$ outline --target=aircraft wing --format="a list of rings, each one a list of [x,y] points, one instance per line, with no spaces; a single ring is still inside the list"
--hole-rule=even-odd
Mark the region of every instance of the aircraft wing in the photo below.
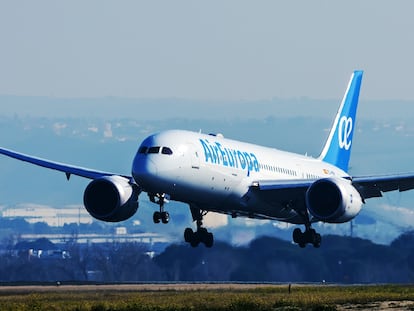
[[[382,192],[395,191],[397,190],[401,192],[409,190],[414,189],[414,175],[412,172],[411,174],[389,175],[376,176],[354,177],[352,178],[352,182],[354,186],[358,189],[362,196],[366,199],[376,197],[382,197]]]
[[[91,179],[96,179],[101,177],[108,176],[116,175],[131,179],[131,176],[121,175],[113,173],[102,171],[95,170],[67,164],[65,164],[36,157],[21,153],[11,150],[3,148],[0,148],[0,154],[26,162],[39,166],[58,171],[64,172],[68,180],[72,174],[74,175],[83,177]]]
[[[268,180],[264,181],[257,181],[252,184],[252,190],[256,190],[257,194],[263,199],[272,204],[279,204],[293,200],[304,203],[304,200],[307,190],[316,180]],[[387,175],[356,177],[352,177],[352,183],[356,189],[360,192],[363,199],[367,199],[377,197],[381,197],[383,192],[394,191],[399,191],[401,192],[414,189],[414,173],[409,174]]]

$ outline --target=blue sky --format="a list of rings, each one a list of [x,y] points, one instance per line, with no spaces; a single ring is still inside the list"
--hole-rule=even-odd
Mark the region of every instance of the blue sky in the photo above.
[[[267,99],[275,97],[286,98],[306,96],[321,99],[340,97],[353,69],[365,69],[362,98],[369,100],[386,100],[393,99],[414,100],[412,85],[414,42],[412,34],[414,2],[406,0],[326,1],[192,1],[188,0],[168,1],[59,1],[0,1],[0,95],[26,95],[64,97],[99,97],[110,96],[140,98],[159,98],[172,97],[192,99],[247,100]]]

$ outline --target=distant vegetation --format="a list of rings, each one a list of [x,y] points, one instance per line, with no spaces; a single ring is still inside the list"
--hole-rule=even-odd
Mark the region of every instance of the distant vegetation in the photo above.
[[[286,241],[269,237],[258,238],[245,247],[237,247],[218,241],[211,250],[204,247],[194,249],[186,245],[171,245],[158,255],[152,256],[145,244],[131,243],[78,244],[72,240],[55,248],[66,251],[69,255],[56,251],[45,257],[32,256],[27,246],[18,248],[8,240],[3,241],[1,257],[0,282],[50,282],[87,281],[110,282],[146,282],[157,281],[176,282],[180,281],[191,282],[205,281],[211,282],[307,282],[346,283],[414,283],[414,233],[405,233],[388,246],[375,244],[364,239],[335,236],[325,236],[323,246],[318,249],[310,248],[302,249]],[[43,239],[36,242],[44,248],[52,248],[47,240]]]

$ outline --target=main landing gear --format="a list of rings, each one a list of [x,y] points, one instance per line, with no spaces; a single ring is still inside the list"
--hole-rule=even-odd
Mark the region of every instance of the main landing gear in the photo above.
[[[203,213],[200,209],[191,207],[190,208],[193,218],[193,220],[196,221],[197,227],[197,231],[194,232],[192,228],[186,228],[184,232],[184,240],[188,243],[193,247],[197,247],[201,243],[205,244],[206,248],[211,248],[214,243],[214,238],[212,233],[208,232],[206,228],[202,227],[202,223],[203,217],[207,213]]]
[[[199,208],[191,207],[190,205],[191,214],[192,212],[193,221],[196,221],[197,229],[195,232],[190,228],[186,228],[184,232],[184,240],[188,243],[193,247],[197,247],[201,243],[205,244],[206,248],[211,248],[214,243],[214,238],[212,233],[207,231],[207,229],[203,227],[203,218],[206,214],[206,212],[202,212]],[[167,224],[170,218],[169,213],[164,210],[164,206],[168,201],[168,195],[164,194],[158,194],[154,195],[149,195],[150,201],[159,205],[160,210],[153,213],[153,219],[154,223],[161,223]]]
[[[309,220],[309,216],[307,210],[303,215],[305,219],[305,225],[306,229],[303,233],[299,228],[294,229],[293,234],[293,241],[298,244],[301,248],[303,248],[308,244],[313,244],[314,248],[319,248],[321,244],[321,236],[320,234],[316,232],[316,230],[311,227],[311,224]]]
[[[316,230],[310,227],[303,232],[298,228],[294,229],[293,234],[293,241],[298,244],[301,248],[303,248],[308,244],[313,244],[314,248],[319,248],[321,244],[321,235],[315,231]]]
[[[158,223],[163,222],[161,223],[166,224],[168,223],[170,218],[169,213],[164,210],[164,204],[168,202],[167,195],[165,194],[158,194],[156,195],[151,195],[150,197],[150,201],[159,205],[160,211],[158,211],[154,212],[153,217],[153,222],[157,224]]]

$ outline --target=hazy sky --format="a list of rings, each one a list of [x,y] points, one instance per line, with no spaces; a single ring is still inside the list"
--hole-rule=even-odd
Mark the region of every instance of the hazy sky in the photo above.
[[[194,99],[214,99],[235,100],[281,98],[306,96],[314,98],[338,98],[342,96],[351,72],[355,69],[365,69],[362,95],[364,99],[399,99],[414,100],[414,17],[414,1],[353,0],[349,1],[239,1],[180,1],[93,1],[10,1],[0,0],[0,94],[69,97],[95,97],[110,96],[152,98],[174,97]]]

